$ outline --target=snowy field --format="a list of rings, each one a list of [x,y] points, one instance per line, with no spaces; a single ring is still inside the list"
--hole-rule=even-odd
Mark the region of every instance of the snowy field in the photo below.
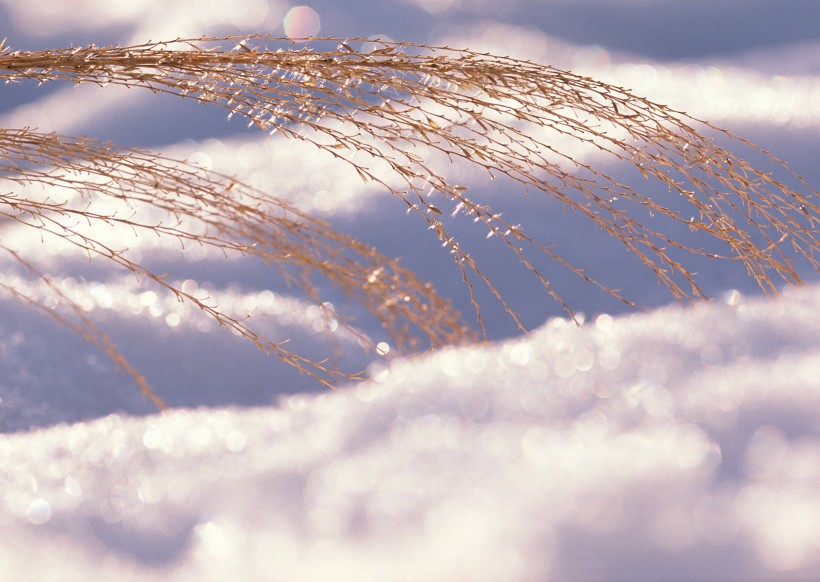
[[[495,197],[534,234],[557,236],[563,253],[621,286],[648,309],[630,310],[576,278],[557,273],[555,283],[586,321],[578,327],[505,254],[466,227],[456,233],[470,241],[533,332],[522,336],[487,297],[488,344],[407,357],[369,353],[346,331],[257,262],[195,250],[180,253],[177,244],[111,232],[159,272],[168,272],[189,290],[203,288],[232,316],[251,314],[258,329],[308,357],[334,356],[346,369],[368,369],[370,380],[328,390],[218,328],[202,314],[127,274],[20,227],[0,221],[3,244],[17,249],[53,275],[65,292],[106,331],[173,409],[160,414],[104,354],[46,315],[0,295],[0,581],[60,580],[432,580],[819,580],[820,572],[820,281],[810,269],[801,272],[809,284],[767,300],[738,264],[703,262],[698,273],[713,301],[692,306],[675,305],[650,274],[594,229],[581,227],[557,207],[495,184],[466,168],[456,168],[479,196]],[[299,8],[281,0],[76,2],[0,0],[1,34],[15,50],[253,32],[378,37],[490,51],[563,67],[618,85],[731,130],[783,159],[815,189],[820,188],[820,7],[815,0],[779,3],[762,0],[521,0],[510,2],[479,0],[321,0]],[[446,251],[395,199],[306,147],[226,122],[223,111],[143,91],[50,83],[3,86],[0,126],[85,135],[164,152],[235,176],[281,197],[401,259],[469,315],[469,301]],[[24,276],[5,253],[0,259],[2,281],[53,306],[57,300],[47,286]],[[619,175],[614,161],[583,151],[587,162]],[[381,330],[364,319],[361,329],[379,343]]]

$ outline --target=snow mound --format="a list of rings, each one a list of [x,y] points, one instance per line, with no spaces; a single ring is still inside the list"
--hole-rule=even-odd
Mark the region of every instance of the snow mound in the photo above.
[[[450,349],[373,370],[374,380],[320,395],[284,396],[276,407],[177,410],[148,417],[110,417],[0,437],[0,578],[7,580],[85,580],[91,577],[122,580],[389,580],[752,579],[790,579],[820,574],[820,318],[820,287],[789,291],[776,301],[749,300],[734,292],[713,303],[689,308],[673,307],[627,317],[600,316],[581,327],[554,319],[527,337],[480,347]]]

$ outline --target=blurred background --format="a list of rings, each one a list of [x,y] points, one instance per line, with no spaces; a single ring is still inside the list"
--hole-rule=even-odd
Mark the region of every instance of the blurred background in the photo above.
[[[19,51],[96,44],[130,44],[190,37],[271,33],[285,37],[326,36],[408,41],[484,51],[537,61],[609,82],[727,128],[772,152],[816,187],[820,182],[820,3],[810,0],[773,3],[766,0],[512,0],[505,2],[482,0],[329,0],[298,4],[276,0],[174,1],[145,0],[113,2],[34,0],[27,2],[1,0],[0,17],[7,46]],[[0,128],[29,127],[151,149],[233,175],[329,220],[334,227],[372,243],[433,283],[469,318],[469,299],[451,260],[422,223],[404,214],[401,203],[371,185],[363,185],[349,168],[330,163],[304,145],[264,135],[239,120],[228,121],[223,110],[172,97],[116,87],[76,86],[55,82],[6,84],[0,100]],[[272,402],[282,393],[323,389],[187,311],[120,272],[42,239],[37,232],[2,224],[2,237],[77,292],[79,300],[172,405],[258,404]],[[146,412],[152,410],[104,356],[46,317],[5,298],[0,301],[0,422],[9,430],[114,411]],[[263,331],[312,357],[335,353],[343,366],[359,370],[382,357],[365,351],[350,337],[329,337],[312,305],[251,259],[225,261],[209,253],[185,253],[161,241],[143,240],[131,248],[153,269],[206,289],[223,305],[240,313],[251,306]],[[462,167],[453,167],[453,180],[464,180],[475,197],[492,202],[511,223],[524,223],[528,233],[555,246],[562,254],[652,308],[673,299],[617,245],[578,218],[564,214],[556,203],[521,194],[514,184],[492,182]],[[452,231],[475,253],[532,330],[563,311],[483,233],[459,222]],[[563,271],[548,274],[575,309],[588,315],[622,312],[627,308]],[[738,264],[706,262],[698,270],[706,290],[713,296],[761,293]],[[481,292],[490,340],[520,333],[488,294]],[[610,160],[589,154],[588,162],[601,164],[615,177],[623,171]],[[358,324],[378,342],[382,332],[362,314]],[[331,289],[327,298],[339,309],[357,310]],[[0,269],[12,269],[11,258],[1,258]]]

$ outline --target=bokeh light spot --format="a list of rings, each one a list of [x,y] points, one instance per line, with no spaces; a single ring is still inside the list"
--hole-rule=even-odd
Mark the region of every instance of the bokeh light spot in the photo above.
[[[45,499],[35,499],[30,504],[26,513],[27,518],[33,523],[37,525],[41,525],[46,523],[51,519],[52,513],[51,505]]]
[[[288,38],[295,39],[302,39],[316,35],[319,31],[321,25],[319,15],[311,8],[307,6],[296,6],[288,11],[283,20],[284,30]]]

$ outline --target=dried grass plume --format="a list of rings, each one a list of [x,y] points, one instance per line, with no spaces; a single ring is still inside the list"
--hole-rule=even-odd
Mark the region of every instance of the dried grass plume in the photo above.
[[[30,80],[123,85],[220,106],[259,129],[309,143],[346,162],[363,180],[377,183],[422,218],[449,249],[471,297],[479,332],[485,328],[474,286],[485,285],[523,330],[517,314],[474,258],[447,232],[447,215],[468,215],[498,240],[571,315],[572,303],[559,295],[533,259],[540,254],[627,303],[632,301],[527,234],[526,225],[506,223],[499,210],[473,200],[464,184],[455,183],[431,159],[432,155],[472,165],[517,183],[522,190],[552,198],[585,217],[636,256],[679,301],[706,297],[689,260],[703,256],[740,262],[765,292],[775,293],[781,281],[800,284],[799,260],[816,272],[820,209],[816,192],[776,158],[728,132],[614,86],[545,65],[466,50],[401,43],[326,38],[300,45],[267,35],[248,37],[181,39],[130,46],[85,47],[21,53],[0,44],[0,77],[7,82]],[[23,128],[0,128],[0,215],[62,238],[94,255],[101,255],[193,304],[266,351],[327,383],[339,375],[357,378],[357,371],[341,373],[323,363],[311,361],[270,340],[129,258],[128,250],[109,248],[93,235],[99,225],[115,223],[181,241],[259,257],[282,271],[314,301],[321,301],[317,278],[330,281],[375,314],[399,347],[410,351],[471,340],[475,333],[435,290],[393,260],[270,194],[257,191],[238,180],[153,153]],[[646,179],[646,194],[557,147],[557,138],[574,140],[625,163]],[[122,200],[130,212],[99,210],[98,199]],[[765,161],[757,168],[732,151],[744,148]],[[31,270],[37,270],[19,249],[5,249]],[[695,244],[678,236],[680,224],[698,235]],[[164,213],[162,222],[145,218],[145,208]],[[93,337],[93,326],[83,320],[81,327]]]

